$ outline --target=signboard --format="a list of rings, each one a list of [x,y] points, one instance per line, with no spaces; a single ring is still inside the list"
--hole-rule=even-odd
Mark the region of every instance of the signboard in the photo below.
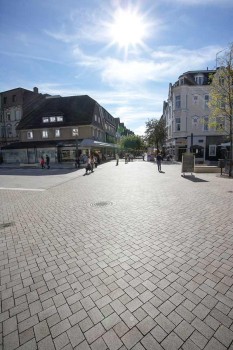
[[[193,154],[191,153],[183,153],[182,158],[182,171],[183,173],[187,172],[191,172],[190,173],[194,172],[194,164],[195,158]]]

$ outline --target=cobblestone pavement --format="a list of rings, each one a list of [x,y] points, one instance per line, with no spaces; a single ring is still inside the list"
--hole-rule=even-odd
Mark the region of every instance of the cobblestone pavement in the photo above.
[[[3,350],[24,349],[55,350],[104,350],[181,349],[185,350],[204,349],[233,349],[233,179],[221,178],[219,174],[199,174],[195,177],[181,177],[181,166],[176,164],[162,165],[163,174],[158,172],[155,164],[138,161],[127,164],[121,161],[117,168],[114,161],[103,165],[90,175],[82,176],[85,171],[79,171],[72,178],[65,174],[63,182],[44,191],[0,190],[0,243],[1,301],[0,330],[3,340]],[[34,177],[35,185],[39,178]]]

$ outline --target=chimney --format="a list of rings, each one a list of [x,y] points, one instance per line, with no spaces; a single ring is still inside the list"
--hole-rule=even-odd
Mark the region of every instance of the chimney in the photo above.
[[[33,92],[38,94],[39,92],[38,88],[36,87],[34,87],[33,90]]]

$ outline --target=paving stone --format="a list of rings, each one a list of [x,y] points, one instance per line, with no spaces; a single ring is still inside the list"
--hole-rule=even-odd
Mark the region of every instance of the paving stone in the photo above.
[[[171,332],[162,342],[161,344],[164,349],[168,350],[172,349],[173,350],[180,349],[183,342],[174,332]]]
[[[56,350],[51,336],[47,336],[47,337],[41,340],[38,344],[38,350],[45,350],[43,349],[50,350]]]
[[[120,349],[123,344],[122,342],[114,331],[112,329],[103,334],[103,338],[109,349],[110,350],[116,350]]]
[[[34,326],[34,330],[37,343],[38,342],[42,339],[49,335],[50,334],[48,326],[46,321],[45,320],[39,323]]]
[[[90,344],[94,342],[97,339],[104,334],[105,334],[105,330],[101,323],[99,323],[93,327],[86,332],[84,334],[86,338],[88,343]]]
[[[19,340],[18,331],[15,331],[11,333],[4,337],[4,350],[13,350],[19,347]]]
[[[229,346],[233,341],[233,332],[227,328],[223,325],[221,325],[216,332],[214,336],[215,338],[228,348]]]
[[[17,320],[15,315],[14,317],[10,318],[9,318],[3,322],[3,335],[5,336],[14,331],[17,330]]]
[[[155,340],[155,337],[154,339],[150,333],[148,334],[144,337],[143,338],[141,341],[141,342],[145,349],[150,350],[161,350],[165,349]]]
[[[83,334],[79,326],[77,325],[76,325],[71,328],[67,330],[67,334],[73,347],[77,346],[79,344],[85,339]]]

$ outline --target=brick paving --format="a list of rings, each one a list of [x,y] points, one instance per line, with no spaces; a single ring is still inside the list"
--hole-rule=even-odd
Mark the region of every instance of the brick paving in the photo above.
[[[162,164],[163,173],[158,174],[156,164],[139,161],[128,163],[121,162],[117,168],[114,161],[101,165],[92,175],[82,176],[85,170],[79,170],[71,175],[65,174],[60,175],[61,181],[52,186],[52,174],[44,192],[0,189],[0,271],[1,281],[0,348],[6,350],[21,349],[90,350],[195,349],[233,349],[233,179],[221,178],[219,174],[197,174],[195,179],[181,177],[181,166],[177,164]],[[43,178],[30,176],[30,188],[38,188],[38,179],[43,189]],[[20,185],[20,174],[16,178]]]

